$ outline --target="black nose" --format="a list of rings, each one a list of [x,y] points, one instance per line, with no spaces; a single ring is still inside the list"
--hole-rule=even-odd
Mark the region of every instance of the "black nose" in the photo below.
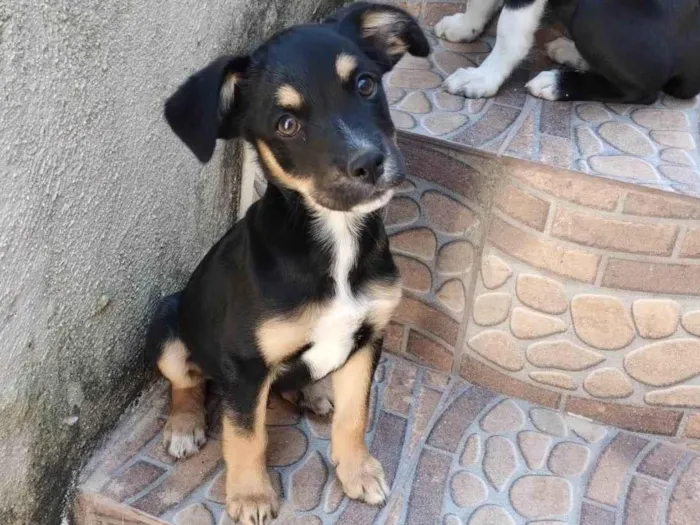
[[[352,177],[365,180],[369,182],[375,183],[384,172],[384,165],[385,157],[383,153],[376,148],[367,148],[359,152],[352,157],[348,164],[347,169],[348,174]]]

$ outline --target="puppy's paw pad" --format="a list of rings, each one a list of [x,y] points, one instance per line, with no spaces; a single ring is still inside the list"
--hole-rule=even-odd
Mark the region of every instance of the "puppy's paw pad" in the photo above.
[[[165,426],[163,434],[163,442],[169,454],[174,457],[179,459],[191,456],[198,452],[201,447],[206,443],[206,437],[204,417],[195,416],[191,414],[175,414],[170,416]]]
[[[451,93],[465,96],[469,98],[484,98],[494,96],[498,91],[501,85],[502,81],[483,67],[475,68],[459,69],[447,78],[444,83],[447,91]]]
[[[376,459],[369,455],[362,461],[344,464],[341,462],[337,468],[337,475],[347,496],[353,499],[360,500],[372,505],[380,505],[385,502],[389,494],[389,489],[382,466]]]
[[[546,48],[549,58],[553,61],[559,64],[568,66],[576,69],[583,70],[589,69],[587,62],[583,58],[580,54],[574,42],[564,37],[561,37],[547,44]]]
[[[559,100],[560,96],[558,86],[559,76],[559,72],[555,70],[542,72],[525,85],[531,95],[547,100],[554,101]]]
[[[318,397],[307,400],[306,398],[302,398],[299,405],[302,409],[307,410],[319,416],[323,416],[324,417],[329,415],[334,411],[334,406],[331,399],[326,397]]]
[[[242,525],[270,525],[279,513],[279,500],[274,490],[261,494],[239,495],[227,497],[226,508],[228,515],[234,523],[239,523]]]

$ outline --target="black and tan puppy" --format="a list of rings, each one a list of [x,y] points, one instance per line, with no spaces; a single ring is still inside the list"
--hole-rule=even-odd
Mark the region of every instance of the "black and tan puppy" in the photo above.
[[[380,79],[406,52],[426,57],[430,46],[415,20],[401,10],[383,5],[356,3],[321,24],[294,27],[277,34],[248,56],[222,57],[188,79],[166,103],[165,114],[169,125],[203,163],[211,158],[217,138],[242,138],[254,149],[269,183],[266,193],[207,254],[182,292],[165,299],[149,330],[148,345],[172,388],[172,410],[164,433],[169,452],[178,458],[195,453],[205,440],[204,381],[213,380],[223,395],[223,454],[227,469],[227,510],[232,519],[247,524],[266,524],[278,513],[278,499],[266,471],[266,407],[269,390],[301,389],[312,406],[321,394],[313,392],[318,381],[329,376],[333,394],[332,457],[338,478],[348,496],[381,505],[388,491],[382,467],[370,454],[364,440],[371,382],[381,349],[384,329],[401,296],[398,272],[391,256],[380,213],[404,177],[404,167]]]

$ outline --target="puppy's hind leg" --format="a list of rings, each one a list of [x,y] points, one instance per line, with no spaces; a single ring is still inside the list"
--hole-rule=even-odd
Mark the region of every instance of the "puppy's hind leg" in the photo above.
[[[198,367],[189,361],[189,353],[183,342],[177,338],[166,342],[158,361],[158,367],[162,374],[171,382],[171,411],[164,430],[163,441],[170,455],[177,458],[181,458],[193,455],[206,441],[205,381]]]
[[[526,57],[533,45],[535,33],[539,26],[548,0],[506,0],[505,5],[498,22],[497,40],[493,50],[480,67],[476,68],[459,69],[445,80],[445,86],[450,93],[463,95],[470,98],[490,97],[496,94],[505,80],[509,77],[518,64]]]
[[[656,100],[658,89],[654,87],[649,89],[622,88],[598,73],[577,71],[563,69],[542,72],[529,82],[526,87],[533,96],[553,101],[560,100],[591,101],[637,104],[651,104]]]

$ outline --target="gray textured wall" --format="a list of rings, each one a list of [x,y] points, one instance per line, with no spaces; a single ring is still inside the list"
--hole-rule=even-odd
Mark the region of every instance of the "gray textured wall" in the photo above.
[[[83,458],[149,379],[142,357],[144,326],[159,296],[180,288],[197,262],[233,220],[237,201],[239,161],[236,146],[221,147],[210,165],[203,169],[168,129],[160,116],[163,101],[187,75],[219,54],[245,49],[273,30],[326,14],[343,0],[111,0],[3,0],[0,9],[0,524],[59,524],[68,489]]]

